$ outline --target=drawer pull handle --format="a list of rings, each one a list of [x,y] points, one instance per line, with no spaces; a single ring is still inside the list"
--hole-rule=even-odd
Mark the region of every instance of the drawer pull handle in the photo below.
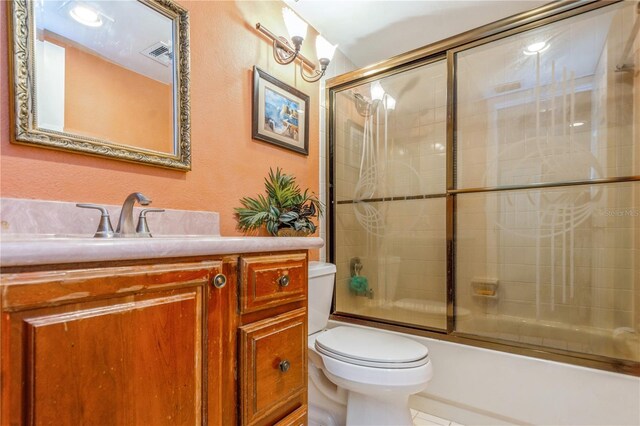
[[[278,280],[278,284],[282,287],[286,287],[289,285],[290,281],[290,279],[288,275],[282,275]]]
[[[217,289],[223,288],[226,284],[227,280],[225,275],[223,274],[217,274],[213,279],[212,284],[213,282],[214,287],[219,288]]]
[[[280,372],[286,373],[290,368],[290,363],[287,359],[283,360],[279,363],[279,369],[282,371]]]

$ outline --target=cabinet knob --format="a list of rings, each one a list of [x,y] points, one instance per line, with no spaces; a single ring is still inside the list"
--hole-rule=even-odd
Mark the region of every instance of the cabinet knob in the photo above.
[[[282,287],[286,287],[289,285],[290,281],[290,279],[288,275],[282,275],[278,280],[278,284]]]
[[[224,287],[226,284],[227,280],[225,275],[223,274],[218,274],[213,278],[212,283],[215,287],[219,289]]]
[[[280,371],[284,373],[288,371],[290,368],[290,363],[287,359],[283,360],[279,363],[279,367]]]

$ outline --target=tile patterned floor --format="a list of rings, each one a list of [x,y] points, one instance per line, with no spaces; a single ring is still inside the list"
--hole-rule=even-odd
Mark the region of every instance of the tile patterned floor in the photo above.
[[[413,419],[414,426],[463,426],[459,424],[445,419],[444,419],[422,412],[412,409],[411,411]]]

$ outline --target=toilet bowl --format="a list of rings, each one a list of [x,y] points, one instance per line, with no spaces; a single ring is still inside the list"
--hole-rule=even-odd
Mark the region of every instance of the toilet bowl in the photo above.
[[[409,396],[425,389],[434,372],[425,346],[412,340],[392,333],[365,328],[346,326],[325,329],[328,321],[335,274],[335,265],[310,261],[309,268],[309,337],[308,341],[309,369],[309,425],[413,425],[408,404]]]

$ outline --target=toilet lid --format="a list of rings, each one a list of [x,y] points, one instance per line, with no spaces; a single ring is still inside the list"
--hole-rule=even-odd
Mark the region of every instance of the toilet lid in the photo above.
[[[405,337],[373,330],[342,326],[334,328],[321,333],[316,339],[315,344],[316,350],[325,355],[353,364],[364,366],[382,368],[410,368],[422,366],[428,362],[428,349],[423,345]]]

